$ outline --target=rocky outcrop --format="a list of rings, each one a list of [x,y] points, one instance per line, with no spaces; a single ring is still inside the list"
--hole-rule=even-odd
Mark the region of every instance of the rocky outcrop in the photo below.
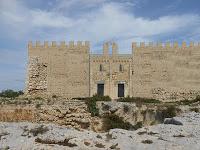
[[[40,109],[37,110],[37,119],[40,123],[41,121],[48,122],[54,122],[60,125],[65,125],[65,126],[70,128],[72,127],[78,129],[90,129],[91,127],[91,122],[92,118],[90,113],[87,111],[87,107],[85,103],[86,102],[76,101],[69,101],[64,105],[42,105]]]
[[[90,131],[85,130],[81,131],[51,124],[35,124],[26,122],[20,123],[0,123],[0,149],[4,149],[8,148],[13,149],[47,149],[51,150],[55,149],[88,150],[108,149],[133,150],[152,150],[156,149],[163,150],[170,150],[174,149],[179,150],[198,150],[200,146],[200,114],[193,112],[191,113],[183,114],[179,117],[175,117],[174,119],[183,123],[183,125],[179,126],[168,124],[161,124],[142,128],[138,130],[134,131],[130,131],[119,129],[113,129],[108,132],[104,133],[97,133]]]
[[[183,123],[174,119],[175,118],[167,118],[164,120],[164,124],[168,124],[179,125],[183,125]]]
[[[135,125],[140,122],[142,125],[146,126],[154,124],[161,123],[164,121],[165,117],[167,117],[168,113],[174,113],[174,115],[179,114],[182,110],[182,108],[176,107],[175,106],[173,110],[168,110],[169,107],[171,107],[167,105],[165,106],[157,104],[151,104],[147,105],[141,104],[139,105],[135,103],[125,102],[114,102],[110,101],[112,102],[97,102],[97,107],[99,108],[99,112],[102,117],[105,114],[114,114],[122,118],[123,118],[123,120],[132,124],[133,125]],[[169,111],[174,111],[172,112],[167,112]],[[184,111],[186,111],[187,110],[183,110]]]
[[[54,123],[59,125],[63,125],[70,128],[81,129],[92,129],[92,124],[94,119],[95,122],[95,118],[92,118],[90,113],[87,111],[87,107],[85,103],[80,101],[72,100],[74,101],[67,101],[62,104],[57,103],[52,105],[36,103],[37,104],[21,105],[13,105],[15,104],[9,105],[1,105],[0,108],[0,121],[7,122],[17,122],[24,121],[37,122]],[[96,123],[98,123],[97,120]]]

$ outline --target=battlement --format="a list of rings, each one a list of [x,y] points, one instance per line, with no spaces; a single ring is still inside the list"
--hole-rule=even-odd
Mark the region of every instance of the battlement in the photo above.
[[[150,47],[155,48],[187,48],[196,47],[200,47],[200,42],[196,43],[194,42],[190,42],[188,45],[186,42],[182,42],[182,44],[177,43],[179,42],[174,42],[172,43],[168,42],[164,43],[160,42],[155,43],[151,42],[147,43],[143,42],[137,43],[138,42],[133,42],[132,45],[132,49],[137,48],[152,48]]]
[[[67,42],[63,41],[59,42],[54,41],[48,42],[50,41],[45,41],[41,43],[40,41],[37,41],[33,43],[32,41],[29,41],[28,46],[28,48],[56,48],[54,47],[61,48],[66,48],[70,49],[79,48],[89,48],[90,46],[90,42],[88,41],[76,41],[78,42],[71,41]]]

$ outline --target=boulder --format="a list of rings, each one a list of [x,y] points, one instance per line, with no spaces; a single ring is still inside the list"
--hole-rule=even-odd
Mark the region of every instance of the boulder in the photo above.
[[[164,124],[168,124],[177,125],[183,125],[183,123],[179,121],[174,119],[175,118],[167,118],[164,120]]]

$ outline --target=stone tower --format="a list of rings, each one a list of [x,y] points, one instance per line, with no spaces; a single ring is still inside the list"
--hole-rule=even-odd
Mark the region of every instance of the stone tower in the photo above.
[[[28,73],[28,77],[26,85],[26,95],[40,95],[44,96],[49,95],[49,96],[56,95],[67,97],[89,97],[89,57],[90,45],[88,41],[84,42],[78,41],[76,44],[72,41],[67,44],[64,42],[59,43],[53,42],[52,41],[50,45],[48,42],[44,42],[44,44],[40,44],[40,42],[36,42],[34,45],[32,42],[29,42],[28,47],[29,66]]]

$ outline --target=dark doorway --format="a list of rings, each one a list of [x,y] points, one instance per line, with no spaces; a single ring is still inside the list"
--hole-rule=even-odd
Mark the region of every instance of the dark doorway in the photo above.
[[[100,96],[104,96],[104,84],[97,84],[97,95]]]
[[[118,97],[124,97],[124,84],[118,84]]]

